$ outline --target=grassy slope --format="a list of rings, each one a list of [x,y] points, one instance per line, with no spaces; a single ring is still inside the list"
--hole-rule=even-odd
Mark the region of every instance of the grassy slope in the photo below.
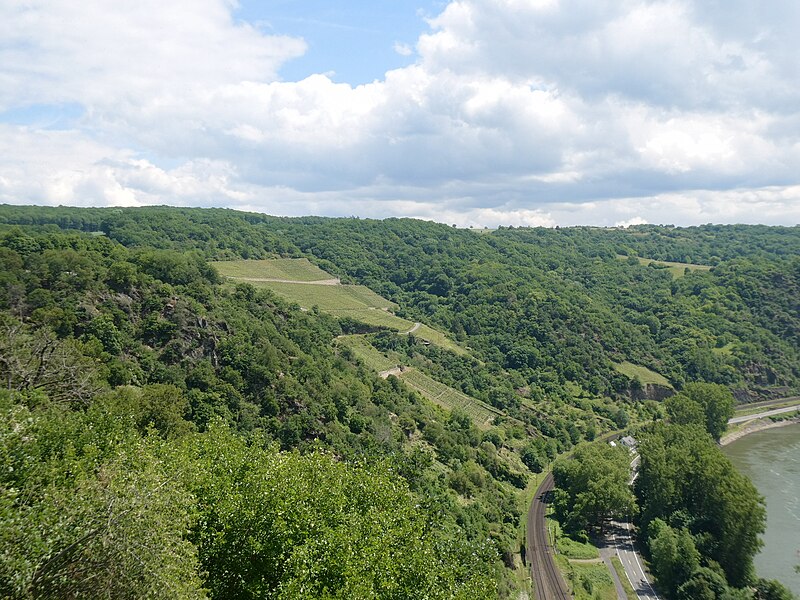
[[[501,413],[496,409],[480,401],[435,380],[415,368],[407,367],[397,376],[413,389],[435,404],[447,410],[458,408],[467,413],[478,427],[486,429],[490,424],[493,418]],[[338,343],[349,347],[359,359],[363,361],[365,365],[379,372],[395,368],[402,363],[402,357],[394,353],[383,353],[376,349],[362,336],[353,335],[339,338]]]
[[[417,337],[426,340],[435,345],[451,351],[457,354],[464,355],[468,354],[468,352],[451,339],[441,332],[423,324],[412,334]]]
[[[217,262],[213,263],[220,274],[233,280],[247,281],[257,287],[266,287],[288,300],[308,310],[315,306],[321,310],[338,317],[347,317],[373,326],[390,328],[402,333],[409,332],[416,324],[391,313],[397,306],[363,285],[318,285],[307,282],[330,280],[334,277],[302,257],[302,259],[246,260]],[[462,355],[468,352],[441,332],[423,324],[413,332],[418,337],[438,346]],[[253,281],[260,279],[279,279],[287,281]]]
[[[489,427],[494,417],[503,414],[496,409],[478,400],[464,394],[433,379],[416,369],[410,368],[399,374],[399,378],[405,382],[422,395],[433,402],[449,410],[459,408],[468,414],[478,427],[485,429]]]
[[[615,370],[632,379],[638,377],[643,385],[654,384],[671,387],[669,381],[663,376],[645,367],[633,364],[627,361],[620,363],[615,363]]]
[[[295,281],[318,281],[334,278],[330,274],[313,264],[306,258],[293,259],[247,260],[216,262],[212,263],[223,276],[234,278],[252,278],[283,279]]]
[[[638,260],[641,264],[646,266],[652,263],[666,267],[675,279],[685,276],[685,269],[694,270],[709,270],[712,268],[707,265],[654,260],[645,258],[637,257]],[[621,260],[627,260],[629,257],[622,255],[618,255],[617,258]]]

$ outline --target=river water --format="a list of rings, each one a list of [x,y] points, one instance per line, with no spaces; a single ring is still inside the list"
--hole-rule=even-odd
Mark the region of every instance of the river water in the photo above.
[[[762,495],[767,499],[767,527],[763,537],[764,546],[755,559],[756,570],[759,576],[780,581],[800,596],[800,575],[793,568],[800,563],[800,424],[753,433],[738,440],[723,448],[724,452],[741,472],[749,477]]]

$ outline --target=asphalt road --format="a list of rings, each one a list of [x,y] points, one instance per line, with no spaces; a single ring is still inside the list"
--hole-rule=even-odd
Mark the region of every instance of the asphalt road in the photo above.
[[[800,404],[791,406],[765,411],[760,413],[741,416],[732,418],[728,422],[728,424],[735,424],[779,414],[797,411],[800,407]]]
[[[642,564],[641,559],[635,549],[631,524],[627,522],[615,522],[611,524],[610,540],[615,549],[616,553],[635,592],[640,600],[660,600],[647,577]]]
[[[550,499],[554,485],[552,474],[548,473],[536,492],[535,498],[530,507],[527,520],[526,541],[527,552],[526,557],[529,563],[534,584],[535,597],[541,600],[572,600],[567,587],[559,571],[554,562],[545,519],[547,505]]]

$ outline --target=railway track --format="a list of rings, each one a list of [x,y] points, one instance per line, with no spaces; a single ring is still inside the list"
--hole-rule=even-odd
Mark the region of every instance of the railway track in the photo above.
[[[553,559],[545,518],[547,505],[554,488],[553,476],[549,472],[538,489],[528,512],[526,538],[527,550],[526,554],[528,558],[535,587],[535,597],[539,600],[572,600],[568,589]]]

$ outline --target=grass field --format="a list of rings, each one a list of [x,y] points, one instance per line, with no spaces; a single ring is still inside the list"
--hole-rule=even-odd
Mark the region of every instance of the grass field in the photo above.
[[[571,562],[564,555],[556,555],[556,561],[570,587],[575,600],[617,600],[616,589],[608,569],[604,563],[581,563]]]
[[[340,310],[392,309],[394,305],[363,286],[347,285],[315,285],[304,283],[265,282],[253,282],[253,285],[267,287],[290,300],[296,302],[306,309],[316,305],[323,311]]]
[[[407,331],[415,325],[407,320],[398,317],[387,311],[396,306],[363,286],[351,285],[315,285],[300,283],[270,282],[256,281],[250,283],[257,287],[266,287],[290,302],[294,302],[306,309],[316,306],[322,311],[338,317],[347,317],[377,327],[386,327],[401,332]]]
[[[638,377],[643,385],[652,384],[663,385],[661,386],[672,387],[667,379],[663,376],[645,367],[633,364],[627,361],[620,363],[614,363],[615,369],[624,375],[632,379]]]
[[[357,358],[359,358],[367,367],[379,372],[385,371],[393,368],[400,364],[399,357],[389,355],[383,353],[375,348],[361,335],[350,335],[338,338],[337,343],[351,349]]]
[[[305,258],[293,259],[247,260],[216,262],[212,263],[223,277],[242,278],[283,279],[293,281],[317,281],[330,279],[334,277],[318,267]]]
[[[406,331],[412,327],[414,323],[398,317],[388,312],[376,309],[364,308],[366,309],[332,309],[325,311],[337,317],[348,317],[366,324],[377,327],[385,327],[399,332]]]
[[[217,262],[213,263],[221,275],[233,280],[246,281],[257,287],[266,287],[285,299],[309,310],[315,306],[322,311],[341,318],[350,318],[375,327],[385,327],[401,333],[409,332],[416,324],[391,313],[398,306],[362,285],[321,285],[312,282],[334,280],[331,275],[305,259],[296,259],[249,260]],[[413,334],[431,343],[459,354],[467,354],[466,350],[442,333],[426,325],[421,325]]]
[[[398,375],[401,379],[426,398],[448,410],[458,408],[467,413],[478,427],[489,428],[494,417],[502,413],[498,410],[476,399],[470,397],[433,379],[416,369],[411,368]]]
[[[422,324],[417,330],[413,332],[413,335],[417,337],[428,341],[435,345],[452,351],[457,354],[463,355],[467,354],[467,351],[442,333],[426,325]]]
[[[702,265],[689,263],[685,263],[655,260],[637,257],[639,263],[646,266],[653,263],[667,267],[673,278],[679,278],[685,276],[685,270],[688,269],[692,271],[696,270],[701,271],[706,271],[711,269],[711,267],[707,265]],[[629,257],[622,255],[617,255],[617,258],[621,260],[627,260]]]

